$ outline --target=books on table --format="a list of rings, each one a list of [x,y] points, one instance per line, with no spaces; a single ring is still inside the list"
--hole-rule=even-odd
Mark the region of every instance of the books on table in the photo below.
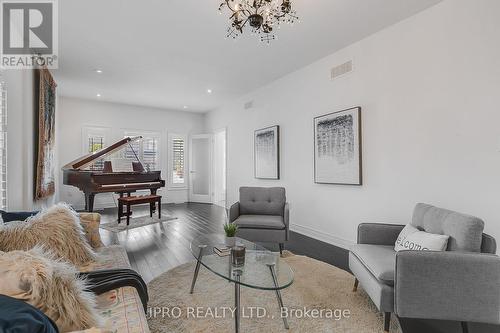
[[[218,246],[214,246],[213,249],[214,253],[215,253],[220,256],[226,256],[230,255],[231,252],[231,248],[225,245],[216,245]]]

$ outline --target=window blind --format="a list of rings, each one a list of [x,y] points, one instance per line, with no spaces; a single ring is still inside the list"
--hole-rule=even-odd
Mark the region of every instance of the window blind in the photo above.
[[[0,75],[0,208],[3,210],[7,209],[7,93],[5,84]]]
[[[158,140],[155,138],[147,138],[147,137],[142,140],[142,158],[143,164],[146,169],[153,170],[158,170]]]
[[[172,167],[172,180],[173,184],[184,184],[185,152],[185,144],[184,139],[180,138],[173,138],[172,143],[173,150],[172,155],[173,166]]]
[[[145,135],[142,135],[144,138],[138,141],[132,142],[125,149],[125,158],[133,161],[137,160],[134,154],[137,154],[137,156],[141,161],[144,167],[152,171],[155,170],[159,170],[160,166],[159,163],[159,159],[158,138],[154,137],[149,137]]]

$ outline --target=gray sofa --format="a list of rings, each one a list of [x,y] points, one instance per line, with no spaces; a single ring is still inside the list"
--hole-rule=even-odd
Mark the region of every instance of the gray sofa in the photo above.
[[[500,258],[496,254],[496,243],[494,238],[483,233],[484,222],[478,218],[424,204],[416,204],[411,224],[421,230],[432,233],[450,235],[446,252],[425,251],[394,251],[394,244],[404,225],[365,223],[359,225],[357,244],[351,247],[349,254],[349,265],[351,272],[355,275],[354,292],[359,282],[381,312],[385,313],[384,330],[389,332],[390,314],[394,313],[401,317],[460,321],[464,332],[468,331],[467,322],[479,322],[500,324]]]
[[[286,199],[285,189],[281,187],[266,188],[262,187],[241,187],[239,191],[240,193],[240,201],[231,206],[229,212],[229,223],[235,223],[238,227],[237,236],[255,242],[269,242],[278,243],[280,248],[280,253],[282,253],[285,244],[289,238],[289,208]]]

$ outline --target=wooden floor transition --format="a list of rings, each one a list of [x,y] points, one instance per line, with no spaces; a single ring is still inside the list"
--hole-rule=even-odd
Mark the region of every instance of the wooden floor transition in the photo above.
[[[171,221],[164,222],[162,227],[158,224],[141,227],[118,233],[114,233],[101,229],[101,235],[105,244],[120,244],[126,248],[133,269],[139,272],[147,283],[162,273],[181,264],[194,260],[189,248],[191,239],[201,233],[220,233],[226,218],[226,212],[224,208],[215,205],[190,203],[184,204],[162,204],[162,215],[169,214],[179,218]],[[291,238],[285,248],[296,254],[305,255],[328,263],[348,271],[348,251],[297,233],[291,232]],[[430,320],[400,319],[404,333],[454,333],[461,332],[459,323],[453,322]],[[500,332],[499,326],[476,324],[470,323],[470,333]],[[117,218],[117,208],[110,208],[102,211],[102,223],[109,222]],[[133,210],[133,217],[149,215],[149,206],[135,206]],[[277,244],[262,244],[271,250],[275,251],[279,250]]]

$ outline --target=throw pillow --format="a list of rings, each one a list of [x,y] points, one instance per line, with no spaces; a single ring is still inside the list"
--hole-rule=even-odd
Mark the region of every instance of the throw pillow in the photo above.
[[[94,293],[88,292],[84,280],[77,278],[77,270],[68,263],[55,259],[54,255],[38,246],[28,251],[22,251],[0,252],[0,293],[26,302],[39,309],[55,322],[60,332],[68,332],[86,329],[102,324],[96,306]]]
[[[86,239],[77,213],[68,206],[64,204],[59,204],[43,211],[24,222],[12,222],[0,227],[0,251],[28,250],[37,245],[43,245],[53,252],[57,257],[68,261],[77,266],[83,265],[95,259],[95,254]]]
[[[445,251],[447,247],[449,236],[445,235],[434,234],[421,231],[411,225],[407,225],[400,233],[396,241],[395,246],[395,251],[408,250],[416,250]]]
[[[36,215],[39,212],[35,211],[28,211],[8,212],[1,210],[0,209],[0,214],[2,218],[3,222],[8,223],[6,222],[17,221],[23,221],[32,216]]]
[[[46,333],[58,333],[56,326],[43,312],[27,303],[20,300],[3,295],[0,295],[0,332],[5,333],[27,332]]]

